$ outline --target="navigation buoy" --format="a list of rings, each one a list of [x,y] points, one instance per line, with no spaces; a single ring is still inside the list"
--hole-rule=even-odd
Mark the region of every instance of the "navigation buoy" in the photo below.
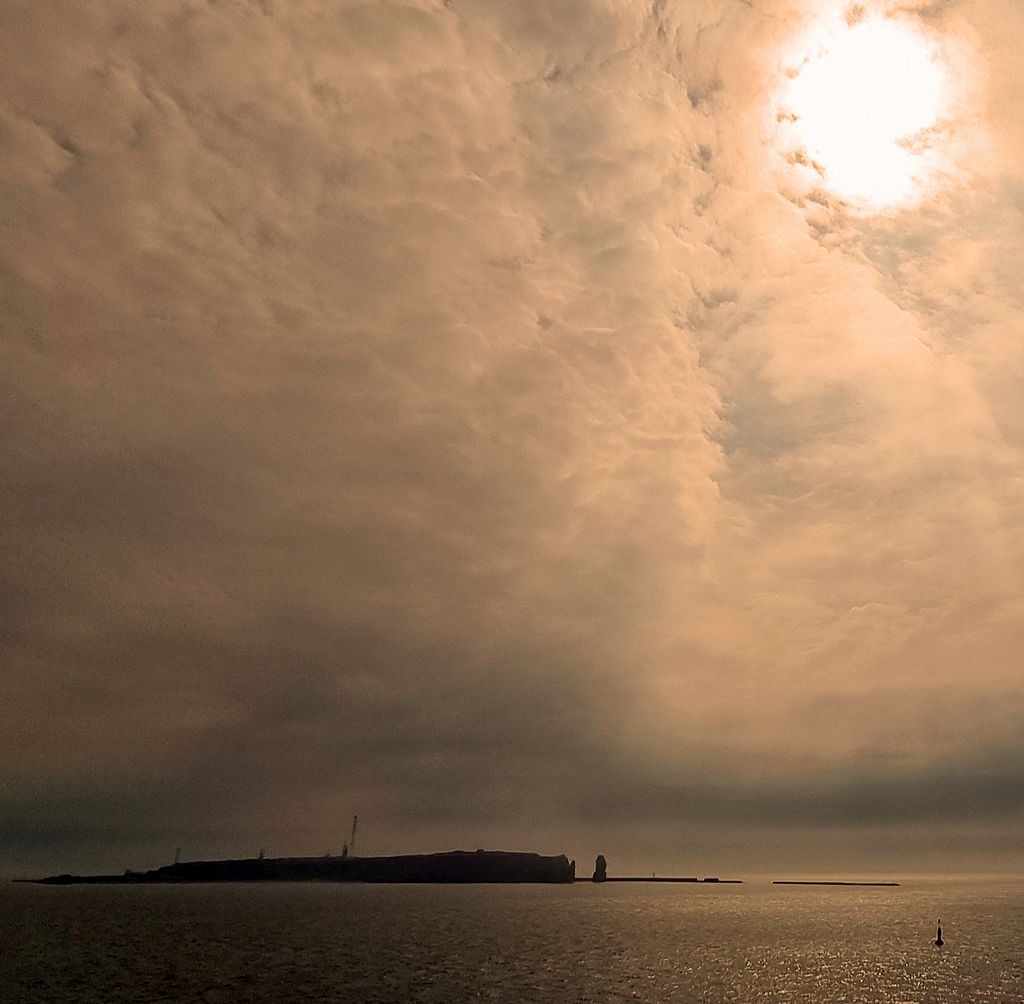
[[[941,919],[937,919],[937,935],[933,943],[937,946],[941,947],[944,943],[942,935]]]

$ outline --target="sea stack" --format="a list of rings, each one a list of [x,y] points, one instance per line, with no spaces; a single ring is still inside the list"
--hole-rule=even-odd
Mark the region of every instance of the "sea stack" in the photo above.
[[[593,882],[604,882],[607,878],[607,865],[604,855],[599,854],[596,859],[595,864],[595,869],[593,875]]]

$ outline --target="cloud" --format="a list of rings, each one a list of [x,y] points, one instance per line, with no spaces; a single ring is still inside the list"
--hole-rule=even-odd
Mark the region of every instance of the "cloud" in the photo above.
[[[980,776],[1018,727],[1020,458],[1018,316],[1019,127],[1007,111],[1018,71],[992,26],[961,5],[918,12],[936,32],[991,56],[979,117],[993,137],[991,157],[919,209],[870,220],[806,192],[774,146],[770,95],[784,49],[814,13],[814,5],[614,2],[157,2],[135,11],[16,3],[0,16],[6,47],[0,89],[0,293],[3,299],[3,697],[16,722],[0,741],[9,867],[67,856],[85,867],[190,841],[221,854],[258,835],[300,852],[335,837],[352,811],[372,816],[392,849],[510,838],[568,843],[649,803],[663,841],[673,818],[707,805],[708,826],[793,818],[797,824],[964,822],[940,806],[946,750],[929,749],[928,728],[943,727]],[[1010,766],[988,783],[956,782],[974,821],[1019,804]],[[894,778],[872,750],[901,749],[913,764]]]

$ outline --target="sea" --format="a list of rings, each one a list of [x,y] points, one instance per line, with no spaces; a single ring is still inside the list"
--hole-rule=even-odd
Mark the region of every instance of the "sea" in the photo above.
[[[0,1002],[19,1002],[357,1002],[827,1002],[905,1004],[1024,1003],[1024,882],[918,880],[894,888],[774,886],[765,881],[731,885],[688,884],[444,885],[282,884],[51,887],[7,884],[0,890]],[[937,918],[942,918],[944,947],[933,945]]]

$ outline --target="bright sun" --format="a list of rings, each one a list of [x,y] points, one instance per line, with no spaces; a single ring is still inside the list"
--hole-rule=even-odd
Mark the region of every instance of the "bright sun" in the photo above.
[[[834,29],[814,38],[809,55],[782,95],[782,114],[790,122],[790,141],[820,175],[820,184],[843,200],[869,211],[911,203],[924,191],[935,168],[936,155],[928,139],[928,131],[939,123],[947,100],[947,81],[936,51],[922,35],[906,24],[874,15],[850,26],[843,21]]]

